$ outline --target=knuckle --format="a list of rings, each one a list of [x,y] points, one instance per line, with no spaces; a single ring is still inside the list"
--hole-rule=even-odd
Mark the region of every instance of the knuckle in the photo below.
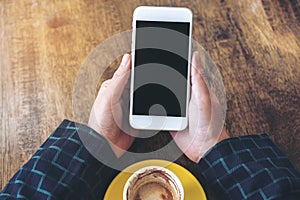
[[[111,81],[111,79],[109,79],[105,81],[101,84],[101,89],[103,87],[104,88],[108,87]]]

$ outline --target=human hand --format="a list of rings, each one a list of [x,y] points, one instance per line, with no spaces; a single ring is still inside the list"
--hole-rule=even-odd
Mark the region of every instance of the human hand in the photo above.
[[[200,68],[200,58],[198,52],[194,52],[192,57],[191,76],[191,98],[189,104],[189,126],[185,130],[177,132],[172,131],[171,134],[175,142],[178,146],[185,154],[189,159],[197,163],[198,163],[201,157],[213,146],[218,142],[229,137],[223,125],[221,127],[216,124],[220,124],[221,116],[220,111],[221,113],[220,105],[217,100],[214,94],[210,94],[210,92],[202,76]]]
[[[100,134],[107,139],[113,151],[117,157],[122,156],[125,151],[130,147],[134,140],[135,130],[130,128],[128,120],[125,116],[123,108],[129,107],[123,103],[128,102],[129,94],[129,88],[127,83],[130,75],[130,68],[131,58],[129,54],[125,54],[122,59],[121,63],[119,67],[114,74],[112,78],[103,82],[101,86],[95,101],[92,108],[89,120],[88,125]]]

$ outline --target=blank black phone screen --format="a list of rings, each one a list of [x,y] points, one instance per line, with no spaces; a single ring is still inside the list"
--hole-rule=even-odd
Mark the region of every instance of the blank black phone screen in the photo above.
[[[189,46],[190,23],[186,22],[168,22],[146,21],[136,21],[136,28],[134,70],[133,115],[173,116],[174,117],[186,117],[187,85],[188,66]]]

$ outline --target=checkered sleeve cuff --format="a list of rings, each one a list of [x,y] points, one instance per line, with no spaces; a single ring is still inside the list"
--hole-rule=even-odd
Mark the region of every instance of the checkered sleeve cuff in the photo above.
[[[266,134],[261,135],[245,136],[243,137],[233,138],[222,141],[215,146],[202,158],[198,164],[204,178],[205,183],[215,192],[220,199],[299,199],[300,195],[300,176],[288,159],[271,141]]]
[[[40,200],[47,199],[103,199],[106,189],[111,181],[117,173],[116,170],[111,169],[100,162],[92,156],[84,146],[77,133],[81,130],[81,134],[86,134],[98,141],[97,142],[99,148],[109,148],[106,140],[87,126],[66,120],[64,120],[61,124],[29,160],[11,179],[0,194],[0,199],[36,199]]]

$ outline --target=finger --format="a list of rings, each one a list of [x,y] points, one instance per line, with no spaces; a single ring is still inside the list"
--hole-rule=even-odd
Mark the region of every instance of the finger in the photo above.
[[[128,80],[130,76],[130,70],[131,58],[129,54],[125,54],[122,59],[121,63],[119,67],[114,74],[112,78],[111,84],[109,85],[109,89],[113,94],[112,102],[118,102],[122,95],[125,87],[127,84]]]
[[[130,78],[127,82],[126,86],[125,84],[123,91],[123,95],[122,98],[125,103],[128,103],[129,106],[130,89]]]
[[[124,76],[124,74],[130,70],[130,59],[131,59],[129,54],[125,53],[127,54],[124,54],[120,65],[118,69],[116,71],[113,76],[113,80],[115,78]]]
[[[100,99],[109,98],[107,97],[111,94],[107,92],[107,87],[108,89],[111,83],[111,79],[107,79],[109,80],[105,80],[104,83],[103,81],[97,95],[96,100],[97,101],[99,101]]]
[[[110,82],[111,84],[111,79],[108,79],[104,81],[101,85],[100,90],[103,89],[107,89],[105,88],[109,87]]]
[[[105,81],[101,84],[101,86],[97,96],[97,99],[102,98],[102,99],[106,98],[111,99],[114,92],[115,88],[119,85],[122,78],[128,79],[128,74],[126,77],[126,75],[130,69],[130,55],[128,54],[124,54],[121,63],[119,67],[114,74],[112,79],[109,79]],[[121,87],[117,87],[119,88],[122,90],[124,89]],[[120,92],[121,94],[123,93],[121,92]]]
[[[178,131],[169,131],[170,134],[173,138],[177,135]]]
[[[197,51],[193,53],[192,62],[191,79],[192,91],[192,95],[194,95],[194,97],[198,99],[209,98],[209,91],[205,81],[202,75],[201,71],[200,56],[198,52]]]
[[[103,96],[108,96],[104,94],[108,93],[106,91],[109,86],[111,82],[111,79],[106,79],[108,80],[103,81],[97,94],[96,101],[100,100],[99,99],[99,98],[103,98]]]

